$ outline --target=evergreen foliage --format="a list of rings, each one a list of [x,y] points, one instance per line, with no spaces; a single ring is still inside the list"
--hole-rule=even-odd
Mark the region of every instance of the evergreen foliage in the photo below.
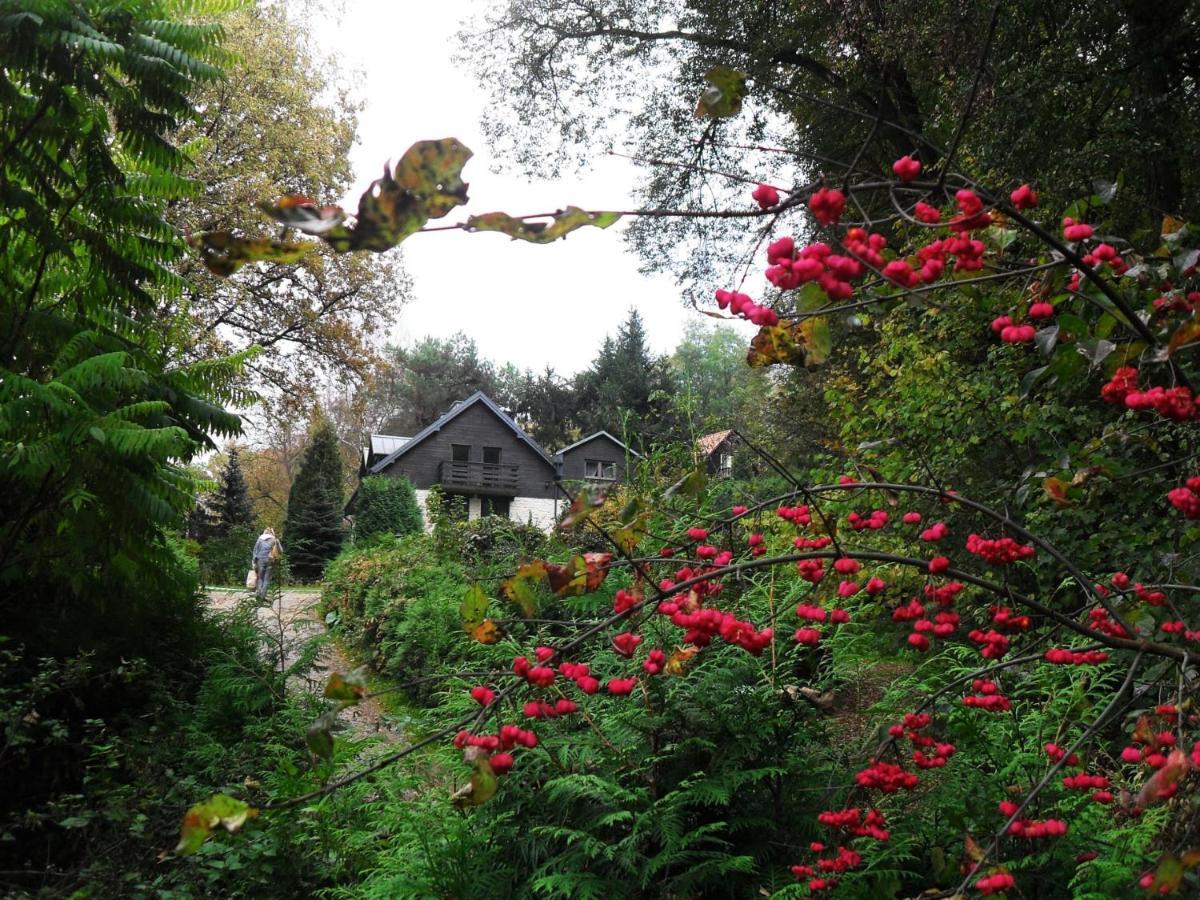
[[[232,529],[253,527],[255,518],[248,487],[241,465],[239,452],[236,447],[231,447],[226,464],[218,480],[218,488],[215,499],[219,534],[228,534]]]
[[[331,423],[321,415],[318,419],[302,458],[299,471],[290,489],[283,541],[291,566],[291,571],[298,579],[310,581],[319,579],[327,563],[337,555],[344,540],[343,519],[342,463],[337,444],[337,437]]]
[[[374,536],[384,534],[400,536],[420,532],[424,524],[413,485],[407,479],[384,476],[368,476],[362,480],[358,490],[354,529],[356,540],[362,541]]]
[[[171,333],[154,315],[162,298],[180,289],[169,267],[184,250],[179,234],[162,219],[167,203],[196,190],[183,174],[187,160],[171,136],[195,111],[189,95],[198,83],[219,76],[221,27],[209,17],[232,2],[190,2],[185,19],[169,0],[9,2],[0,3],[0,156],[4,161],[0,196],[0,351],[0,603],[8,631],[38,655],[90,645],[109,658],[164,649],[168,641],[146,646],[138,615],[159,616],[189,582],[167,545],[167,529],[179,529],[192,505],[197,484],[185,464],[216,435],[233,436],[241,425],[224,407],[251,400],[235,388],[243,357],[169,365]],[[77,627],[62,628],[58,617],[69,612]],[[104,610],[103,625],[88,621]]]

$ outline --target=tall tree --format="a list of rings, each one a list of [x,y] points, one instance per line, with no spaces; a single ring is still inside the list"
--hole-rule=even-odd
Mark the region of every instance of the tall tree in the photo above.
[[[189,633],[181,624],[193,605],[194,585],[168,541],[194,503],[195,480],[184,466],[219,434],[234,435],[240,421],[223,407],[233,399],[239,361],[206,360],[202,366],[172,366],[174,334],[155,313],[160,298],[180,286],[168,268],[184,253],[180,234],[164,220],[166,207],[195,188],[185,177],[187,157],[173,140],[179,126],[196,112],[191,96],[198,83],[219,77],[221,27],[209,14],[225,4],[194,2],[184,19],[178,3],[159,0],[48,2],[6,3],[0,21],[0,187],[5,213],[0,216],[0,604],[7,632],[32,658],[91,646],[97,666],[126,655],[165,654]],[[158,629],[174,640],[146,641]],[[62,627],[66,617],[87,627]]]
[[[373,428],[392,434],[411,435],[436,419],[458,401],[481,389],[503,403],[509,398],[496,396],[499,385],[494,365],[481,357],[475,341],[460,331],[448,338],[426,337],[409,347],[390,347],[385,353],[385,360],[376,373],[369,406],[368,418]]]
[[[202,191],[171,209],[172,221],[185,231],[202,231],[218,225],[253,231],[261,225],[256,203],[292,191],[333,203],[349,188],[353,177],[348,155],[355,138],[358,107],[334,62],[313,50],[306,31],[290,19],[289,3],[258,4],[229,18],[229,46],[237,54],[224,79],[206,88],[196,101],[205,118],[181,131],[180,138],[190,142]],[[323,244],[297,264],[261,264],[244,268],[228,279],[215,277],[190,255],[180,266],[188,287],[163,313],[177,319],[187,359],[256,346],[262,349],[249,366],[252,386],[308,406],[314,399],[313,387],[326,372],[364,377],[373,365],[372,338],[388,328],[407,296],[409,284],[395,253],[369,259],[353,254],[334,255]]]
[[[247,483],[242,467],[238,448],[234,446],[229,449],[226,463],[218,479],[218,488],[214,502],[217,514],[217,525],[220,533],[225,534],[236,528],[254,526],[255,517]]]
[[[675,436],[677,424],[673,412],[672,396],[674,385],[667,359],[651,354],[641,316],[636,309],[631,309],[626,321],[621,325],[615,338],[607,336],[590,368],[577,376],[575,382],[577,421],[583,434],[603,430],[621,432],[634,444],[640,447]]]
[[[343,519],[342,464],[336,432],[331,423],[318,410],[308,445],[301,460],[299,470],[289,492],[287,514],[283,541],[293,576],[310,581],[319,579],[327,562],[338,554],[344,539]]]
[[[752,369],[746,365],[746,339],[735,330],[725,327],[708,327],[693,320],[687,327],[669,361],[675,378],[677,402],[695,432],[704,433],[727,428],[737,428],[744,432],[764,416],[764,402],[771,385],[770,377],[764,369]]]
[[[511,366],[502,371],[502,385],[500,393],[509,399],[519,424],[542,446],[549,451],[558,450],[580,436],[576,423],[577,406],[572,384],[560,376],[549,366],[537,376],[530,370],[518,372]]]

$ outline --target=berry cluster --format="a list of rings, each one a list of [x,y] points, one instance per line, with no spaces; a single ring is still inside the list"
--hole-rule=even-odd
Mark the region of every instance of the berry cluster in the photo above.
[[[984,679],[975,679],[972,683],[972,688],[977,694],[964,696],[963,704],[968,707],[981,709],[991,712],[1006,712],[1011,710],[1011,702],[1008,697],[1001,693],[998,686],[995,682]]]
[[[1192,520],[1200,519],[1200,475],[1188,479],[1184,485],[1170,490],[1167,495],[1169,502],[1183,514],[1185,518]]]
[[[1046,661],[1053,664],[1068,665],[1080,665],[1097,664],[1105,661],[1109,658],[1106,652],[1097,650],[1087,651],[1074,651],[1067,648],[1051,648],[1045,651],[1044,657]]]
[[[1002,566],[1025,559],[1033,557],[1036,553],[1032,545],[1021,545],[1011,538],[1003,537],[996,539],[985,539],[976,534],[972,533],[966,543],[966,549],[971,553],[979,557],[989,564],[995,566]]]
[[[756,325],[765,326],[773,326],[779,324],[779,316],[774,310],[767,306],[757,304],[747,294],[722,290],[718,290],[714,293],[720,310],[729,309],[731,313],[746,319]]]

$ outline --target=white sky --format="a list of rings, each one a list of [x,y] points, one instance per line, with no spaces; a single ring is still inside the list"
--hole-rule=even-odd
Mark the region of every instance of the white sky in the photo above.
[[[639,274],[637,257],[625,248],[620,223],[606,230],[584,228],[553,244],[541,246],[512,241],[503,235],[450,232],[413,236],[403,244],[405,264],[414,282],[413,300],[403,308],[391,341],[404,342],[427,335],[446,336],[461,330],[475,339],[484,357],[539,371],[548,364],[564,375],[587,367],[606,333],[615,333],[632,305],[641,311],[653,351],[671,352],[690,317],[704,318],[683,305],[672,278]],[[470,203],[442,222],[459,221],[469,214],[500,210],[516,215],[551,211],[570,204],[591,209],[630,209],[635,173],[631,163],[610,156],[596,159],[591,170],[569,180],[530,183],[514,172],[493,174],[493,160],[478,125],[486,96],[470,71],[451,62],[458,24],[489,0],[346,0],[336,19],[321,24],[313,38],[318,47],[336,56],[345,69],[362,73],[361,95],[366,105],[359,118],[359,142],[352,155],[357,182],[343,203],[352,209],[366,186],[380,174],[384,161],[397,159],[416,140],[456,137],[476,153],[463,172],[470,185]]]

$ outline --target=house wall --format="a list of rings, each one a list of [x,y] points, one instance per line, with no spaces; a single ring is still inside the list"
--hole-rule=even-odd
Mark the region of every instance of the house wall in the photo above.
[[[511,502],[509,518],[513,521],[522,524],[531,523],[545,531],[550,531],[555,525],[558,519],[559,505],[558,501],[551,499],[527,497],[515,497]]]
[[[407,477],[419,491],[426,491],[438,482],[439,463],[452,460],[451,444],[464,444],[470,447],[470,462],[483,462],[483,446],[499,447],[501,451],[501,465],[520,465],[517,493],[518,497],[553,500],[556,495],[553,467],[527,444],[519,439],[485,404],[477,402],[462,412],[386,468],[380,474]]]
[[[561,477],[564,482],[577,483],[585,481],[585,461],[589,459],[615,463],[616,469],[617,481],[624,481],[626,477],[626,449],[619,444],[603,435],[599,435],[586,443],[572,449],[562,455]]]
[[[545,531],[550,531],[556,524],[560,508],[560,502],[553,499],[529,497],[515,497],[511,499],[509,517],[513,521],[522,524],[531,523]],[[415,490],[418,507],[423,515],[424,530],[428,533],[432,531],[432,519],[426,506],[430,491],[426,489]],[[479,517],[481,506],[480,497],[471,497],[468,501],[469,519],[475,519]]]
[[[709,475],[716,475],[720,472],[721,457],[725,454],[732,454],[734,458],[734,464],[736,467],[739,455],[735,450],[735,443],[734,436],[730,435],[715,448],[711,451],[706,460],[706,470]]]

